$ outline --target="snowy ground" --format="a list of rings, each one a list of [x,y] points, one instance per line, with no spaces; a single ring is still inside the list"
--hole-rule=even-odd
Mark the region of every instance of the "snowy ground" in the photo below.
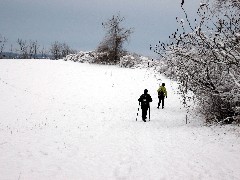
[[[233,126],[213,127],[202,126],[197,120],[190,119],[186,126],[185,119],[186,113],[179,100],[179,96],[176,92],[176,84],[163,77],[156,78],[152,72],[145,69],[126,69],[113,66],[103,66],[61,61],[39,60],[0,60],[0,180],[15,180],[19,179],[30,180],[62,180],[71,179],[92,180],[133,179],[144,180],[167,179],[195,180],[193,179],[235,180],[240,179],[240,139],[239,129]],[[138,104],[137,100],[146,87],[153,98],[151,106],[151,121],[144,123],[139,116],[136,123],[136,119]],[[168,90],[168,97],[165,109],[157,109],[157,92],[158,84],[164,81]]]

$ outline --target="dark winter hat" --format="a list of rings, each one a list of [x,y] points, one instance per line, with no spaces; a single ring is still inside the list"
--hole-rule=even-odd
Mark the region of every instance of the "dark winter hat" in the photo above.
[[[146,88],[144,91],[145,95],[148,91]]]
[[[162,86],[165,86],[165,83],[162,83]]]

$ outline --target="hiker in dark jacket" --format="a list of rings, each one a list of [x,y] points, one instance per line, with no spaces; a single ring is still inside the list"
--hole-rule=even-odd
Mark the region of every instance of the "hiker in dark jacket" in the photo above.
[[[144,91],[144,94],[141,95],[139,99],[138,100],[140,104],[141,102],[142,115],[142,119],[145,123],[146,121],[148,108],[150,107],[150,104],[148,103],[152,102],[152,98],[151,97],[148,93],[148,91],[146,88]]]
[[[166,97],[167,99],[167,91],[165,87],[165,83],[162,83],[162,84],[157,91],[158,93],[159,102],[158,103],[158,107],[156,108],[159,108],[161,101],[162,103],[162,110],[164,107],[164,98]]]

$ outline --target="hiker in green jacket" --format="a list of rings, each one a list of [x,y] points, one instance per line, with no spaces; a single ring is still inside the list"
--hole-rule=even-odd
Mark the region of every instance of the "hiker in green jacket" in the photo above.
[[[162,83],[162,84],[157,91],[158,93],[159,102],[158,103],[158,108],[157,106],[158,110],[161,102],[162,102],[162,110],[164,107],[164,98],[166,97],[167,99],[167,91],[165,87],[165,83]]]

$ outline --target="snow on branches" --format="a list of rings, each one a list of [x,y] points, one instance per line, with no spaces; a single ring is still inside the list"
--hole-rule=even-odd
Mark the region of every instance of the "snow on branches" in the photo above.
[[[192,90],[197,97],[202,108],[202,112],[206,115],[207,120],[211,122],[215,121],[220,122],[231,121],[239,121],[240,111],[239,113],[240,99],[240,67],[239,63],[240,59],[240,17],[239,9],[232,6],[223,9],[219,12],[214,11],[212,6],[206,3],[202,3],[197,11],[198,17],[194,21],[194,23],[188,18],[187,13],[183,7],[181,6],[185,14],[185,19],[179,18],[177,16],[176,20],[179,24],[180,27],[173,33],[169,37],[169,42],[167,43],[159,41],[155,48],[152,48],[155,53],[159,54],[168,65],[169,69],[173,69],[169,74],[180,81],[183,86],[187,86],[188,90]]]

